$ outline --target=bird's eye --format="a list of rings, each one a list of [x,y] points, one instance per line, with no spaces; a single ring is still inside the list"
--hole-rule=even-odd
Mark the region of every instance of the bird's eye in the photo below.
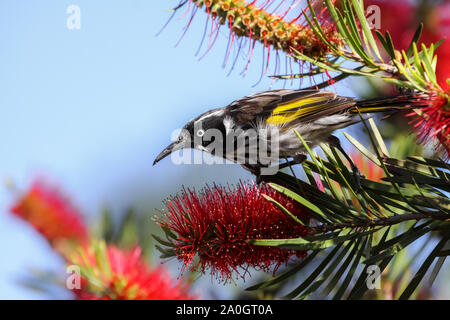
[[[197,131],[197,136],[201,137],[205,134],[204,130],[200,129]]]

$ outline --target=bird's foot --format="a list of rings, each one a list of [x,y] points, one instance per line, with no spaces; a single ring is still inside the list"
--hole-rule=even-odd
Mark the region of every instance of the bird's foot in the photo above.
[[[303,163],[306,160],[307,156],[303,154],[297,154],[292,157],[293,159],[289,161],[287,161],[277,166],[269,167],[263,167],[263,171],[260,165],[251,165],[247,164],[243,167],[249,171],[254,175],[255,175],[255,181],[258,185],[259,184],[264,181],[267,180],[268,174],[265,175],[263,174],[264,170],[273,169],[274,169],[273,174],[276,174],[278,171],[287,167],[291,167],[291,166]],[[271,171],[273,170],[268,170]]]

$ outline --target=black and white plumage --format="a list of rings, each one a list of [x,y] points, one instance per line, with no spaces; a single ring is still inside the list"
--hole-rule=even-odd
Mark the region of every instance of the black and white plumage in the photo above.
[[[227,106],[208,111],[189,121],[184,127],[178,139],[161,152],[154,161],[154,165],[174,151],[185,148],[192,148],[202,150],[239,163],[254,174],[259,175],[263,162],[258,159],[256,163],[248,163],[246,159],[238,161],[233,153],[226,153],[225,140],[237,131],[245,132],[249,130],[253,130],[258,133],[257,139],[247,142],[247,147],[257,143],[258,139],[268,139],[269,145],[271,137],[261,134],[276,129],[278,134],[276,143],[279,148],[278,158],[293,158],[299,162],[305,159],[306,151],[292,128],[297,131],[312,148],[321,143],[329,143],[343,151],[337,139],[332,135],[335,130],[343,128],[360,121],[358,113],[379,112],[390,112],[410,108],[418,108],[425,104],[423,98],[410,94],[385,98],[365,100],[356,100],[352,98],[339,96],[332,92],[320,90],[292,90],[282,89],[261,92],[235,100]],[[224,147],[221,154],[209,148],[211,142],[204,139],[197,139],[209,129],[213,129],[221,133]],[[344,153],[354,169],[357,170],[350,158]]]

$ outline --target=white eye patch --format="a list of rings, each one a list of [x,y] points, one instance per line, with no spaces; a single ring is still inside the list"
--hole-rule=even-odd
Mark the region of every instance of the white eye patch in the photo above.
[[[196,134],[198,134],[196,135],[200,137],[204,136],[205,132],[203,131],[205,130],[199,129]]]

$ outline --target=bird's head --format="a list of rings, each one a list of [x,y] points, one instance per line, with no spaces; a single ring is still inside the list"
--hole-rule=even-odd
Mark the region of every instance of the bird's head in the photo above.
[[[211,137],[207,133],[213,131],[223,133],[225,133],[225,128],[223,123],[224,117],[223,119],[224,112],[223,108],[218,108],[206,112],[188,122],[181,130],[176,139],[163,150],[155,159],[153,165],[157,163],[174,152],[183,149],[196,149],[209,152],[207,147],[211,142]]]

